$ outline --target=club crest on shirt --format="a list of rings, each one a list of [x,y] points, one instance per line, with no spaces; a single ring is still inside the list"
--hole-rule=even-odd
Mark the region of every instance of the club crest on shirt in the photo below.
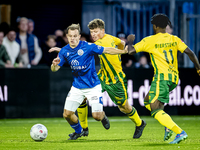
[[[77,53],[78,53],[79,56],[82,56],[84,53],[85,52],[81,49],[79,49]]]

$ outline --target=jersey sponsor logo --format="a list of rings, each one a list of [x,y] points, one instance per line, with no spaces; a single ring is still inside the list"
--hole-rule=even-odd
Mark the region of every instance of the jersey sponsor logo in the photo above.
[[[75,59],[76,60],[72,60],[71,63],[72,66],[77,65],[79,65],[79,62]]]
[[[71,69],[75,70],[79,70],[84,69],[88,66],[84,65],[85,66],[79,66],[79,60],[78,62],[75,58],[75,60],[72,60],[71,63]]]
[[[82,56],[84,53],[85,52],[81,49],[79,49],[77,53],[78,53],[79,56]]]

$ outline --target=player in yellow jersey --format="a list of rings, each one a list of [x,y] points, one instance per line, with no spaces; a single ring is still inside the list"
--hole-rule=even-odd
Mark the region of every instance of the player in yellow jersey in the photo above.
[[[181,39],[176,36],[171,35],[165,32],[166,26],[172,24],[168,18],[165,14],[155,14],[151,19],[151,23],[153,24],[153,28],[155,35],[150,36],[143,39],[138,43],[132,46],[133,40],[134,42],[135,36],[130,34],[127,39],[128,39],[128,46],[129,54],[132,54],[140,52],[147,52],[150,54],[151,62],[154,68],[154,76],[152,81],[150,90],[144,100],[145,107],[151,111],[151,116],[158,120],[160,124],[165,127],[165,135],[164,140],[168,140],[172,135],[166,136],[169,132],[167,128],[177,134],[176,138],[169,144],[175,144],[187,138],[188,136],[185,131],[182,130],[171,118],[164,110],[164,103],[169,103],[169,92],[173,90],[177,85],[179,78],[178,66],[177,53],[179,51],[188,55],[190,59],[194,64],[198,74],[200,75],[200,66],[198,60],[196,56],[190,49]]]
[[[121,112],[125,113],[136,125],[135,134],[134,132],[133,138],[140,138],[142,134],[143,130],[147,123],[143,120],[141,120],[137,112],[137,110],[128,103],[127,88],[127,81],[126,76],[122,70],[121,61],[121,55],[107,55],[102,54],[104,55],[99,55],[101,67],[98,73],[98,76],[101,82],[102,90],[103,91],[107,91],[108,94],[112,101],[117,105]],[[120,39],[105,33],[105,24],[103,20],[99,19],[95,19],[90,22],[89,22],[88,26],[90,30],[90,33],[92,37],[95,42],[95,44],[105,47],[116,47],[117,45],[118,49],[124,50],[125,42],[121,40]]]

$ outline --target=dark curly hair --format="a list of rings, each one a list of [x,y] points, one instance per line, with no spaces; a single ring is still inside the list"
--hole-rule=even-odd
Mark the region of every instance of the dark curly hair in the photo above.
[[[159,13],[160,14],[156,14],[151,17],[151,24],[154,24],[158,27],[162,28],[166,28],[167,25],[172,26],[171,23],[171,22],[167,16],[167,15]]]

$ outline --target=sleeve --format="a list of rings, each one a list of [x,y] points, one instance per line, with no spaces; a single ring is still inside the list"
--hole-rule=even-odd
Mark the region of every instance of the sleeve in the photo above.
[[[60,59],[60,63],[57,65],[61,67],[62,66],[67,62],[64,56],[63,49],[64,48],[62,48],[59,53],[58,56]]]
[[[38,40],[36,36],[34,36],[34,41],[35,55],[34,62],[37,63],[39,62],[42,56],[42,51],[40,47],[39,48]]]
[[[115,43],[115,45],[119,45],[121,43],[121,39],[120,39],[116,37],[112,36],[113,39]]]
[[[101,55],[103,53],[104,49],[104,47],[94,44],[90,45],[92,46],[92,54],[97,54]]]
[[[141,51],[145,52],[145,46],[146,44],[145,39],[142,39],[142,40],[134,45],[134,47],[136,51],[136,53],[141,52],[143,52]]]
[[[188,47],[180,38],[176,37],[177,39],[177,48],[182,54],[187,47]]]

